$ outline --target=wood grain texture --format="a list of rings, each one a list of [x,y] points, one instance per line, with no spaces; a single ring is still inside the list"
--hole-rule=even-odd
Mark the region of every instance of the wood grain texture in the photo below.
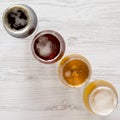
[[[120,0],[36,0],[1,0],[0,3],[0,69],[0,120],[67,120],[65,119],[72,120],[120,120],[120,107],[119,100],[117,109],[110,115],[106,117],[102,117],[94,115],[88,112],[85,107],[82,100],[82,96],[83,88],[76,89],[72,89],[63,85],[59,79],[57,75],[57,69],[59,62],[51,65],[45,65],[38,62],[33,56],[31,52],[31,43],[34,35],[28,38],[24,39],[18,39],[14,38],[7,34],[2,24],[2,15],[4,10],[9,6],[13,4],[19,3],[26,4],[32,7],[36,13],[38,17],[39,22],[38,27],[38,32],[42,30],[48,29],[52,29],[57,31],[64,37],[66,44],[66,51],[64,56],[69,54],[76,53],[81,54],[88,58],[91,63],[93,72],[90,82],[96,79],[103,79],[108,81],[112,83],[116,88],[118,92],[118,97],[120,94],[120,52]]]

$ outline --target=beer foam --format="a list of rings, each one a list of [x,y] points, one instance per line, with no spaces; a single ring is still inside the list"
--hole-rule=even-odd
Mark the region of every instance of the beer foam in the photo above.
[[[71,75],[71,71],[69,70],[70,71],[66,71],[65,74],[66,77],[70,77]]]
[[[116,94],[112,91],[113,90],[107,87],[99,87],[94,90],[92,92],[89,99],[90,106],[93,112],[100,115],[104,115],[102,116],[110,114],[115,108],[117,104],[117,98]]]
[[[17,15],[15,16],[15,15],[13,16],[15,18],[15,24],[13,25],[18,26],[18,25],[24,26],[25,24],[27,24],[27,20],[24,19],[23,18],[20,18],[20,13],[18,13],[16,12]],[[12,15],[11,16],[12,16]]]
[[[37,49],[39,53],[42,57],[46,57],[50,55],[53,51],[52,50],[52,42],[48,40],[48,38],[44,36],[40,37],[36,46]]]
[[[9,13],[7,17],[8,21],[9,24],[12,29],[19,30],[23,28],[27,25],[28,21],[26,12],[24,11],[20,8],[15,8],[13,9],[12,9],[10,13]]]

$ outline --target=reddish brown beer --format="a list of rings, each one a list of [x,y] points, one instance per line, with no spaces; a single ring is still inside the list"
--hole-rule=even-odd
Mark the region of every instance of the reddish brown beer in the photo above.
[[[37,34],[33,40],[32,45],[32,50],[33,54],[35,57],[36,58],[41,62],[44,63],[52,63],[56,62],[63,56],[65,49],[65,43],[61,35],[58,33],[54,31],[48,30],[44,31],[43,31]]]

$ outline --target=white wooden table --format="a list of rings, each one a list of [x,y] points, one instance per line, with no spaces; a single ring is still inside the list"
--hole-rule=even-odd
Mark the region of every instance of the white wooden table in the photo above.
[[[55,64],[50,65],[46,65],[39,62],[34,58],[31,52],[31,43],[34,35],[28,38],[24,39],[17,39],[11,36],[7,33],[3,27],[2,22],[2,14],[5,9],[9,6],[18,3],[26,4],[32,7],[38,16],[39,24],[38,32],[42,30],[49,29],[55,30],[59,32],[64,38],[66,43],[67,48],[64,56],[74,53],[81,54],[88,58],[91,63],[93,72],[90,82],[96,79],[101,79],[106,80],[112,83],[116,88],[118,92],[118,97],[120,94],[120,0],[0,0],[0,120],[120,120],[120,107],[119,100],[117,109],[110,115],[106,117],[102,117],[89,113],[86,109],[83,103],[82,98],[83,88],[74,89],[64,86],[59,79],[57,75],[57,69],[59,62]]]

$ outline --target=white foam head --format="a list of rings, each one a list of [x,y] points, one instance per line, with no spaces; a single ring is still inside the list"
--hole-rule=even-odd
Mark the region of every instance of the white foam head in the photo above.
[[[115,108],[117,104],[117,96],[113,91],[113,90],[107,87],[97,87],[99,88],[95,88],[92,92],[89,98],[89,103],[91,108],[94,113],[104,116],[110,114]]]
[[[38,51],[41,56],[46,57],[50,55],[53,51],[52,50],[52,42],[48,40],[48,38],[44,36],[43,36],[39,38],[39,42],[37,43],[36,47]]]

